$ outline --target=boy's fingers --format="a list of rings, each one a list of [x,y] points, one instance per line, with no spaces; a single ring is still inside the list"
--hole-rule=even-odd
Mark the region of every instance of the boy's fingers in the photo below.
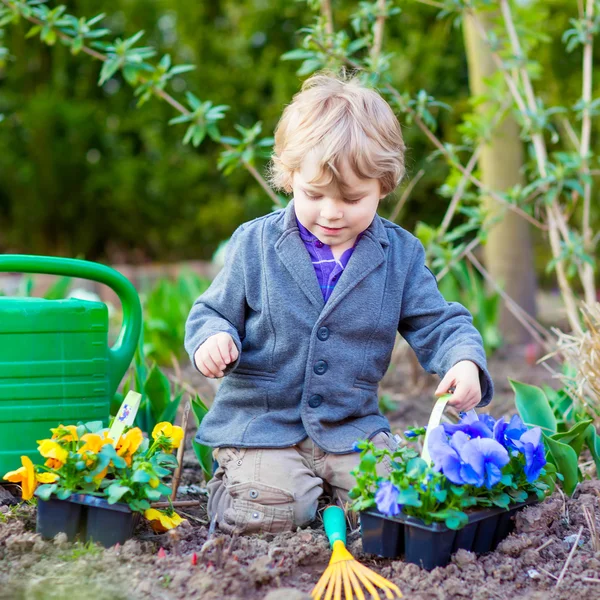
[[[212,354],[206,354],[204,361],[207,369],[212,377],[219,377],[220,370],[214,360]]]
[[[437,396],[441,395],[447,392],[454,383],[454,377],[449,371],[440,382],[436,389],[435,394]]]
[[[228,339],[224,336],[220,336],[217,340],[217,346],[216,350],[219,355],[218,360],[222,361],[221,370],[223,370],[231,361]],[[218,358],[215,356],[216,360]]]
[[[229,341],[229,345],[231,362],[233,362],[238,359],[239,354],[238,350],[232,338],[230,336]]]

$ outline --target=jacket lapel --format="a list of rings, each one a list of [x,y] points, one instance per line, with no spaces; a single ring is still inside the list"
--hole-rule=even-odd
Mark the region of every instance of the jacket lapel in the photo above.
[[[305,295],[320,313],[324,306],[324,301],[314,268],[309,255],[299,234],[292,202],[291,200],[285,210],[283,228],[283,232],[275,244],[275,249],[282,262]]]

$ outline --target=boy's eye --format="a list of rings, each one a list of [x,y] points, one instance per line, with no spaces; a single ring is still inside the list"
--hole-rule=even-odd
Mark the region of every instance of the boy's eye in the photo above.
[[[345,202],[348,204],[356,204],[360,202],[362,198],[357,198],[359,199],[345,199]]]
[[[313,196],[305,192],[306,197],[310,200],[319,200],[323,197],[321,196]]]

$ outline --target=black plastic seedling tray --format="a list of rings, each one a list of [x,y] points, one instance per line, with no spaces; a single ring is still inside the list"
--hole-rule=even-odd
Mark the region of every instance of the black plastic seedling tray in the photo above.
[[[475,511],[469,514],[467,525],[459,530],[451,530],[441,523],[426,524],[419,519],[401,514],[395,517],[388,517],[374,510],[360,512],[361,532],[364,552],[388,558],[397,558],[404,556],[405,561],[416,564],[427,570],[447,565],[453,553],[461,548],[479,554],[491,551],[514,529],[514,516],[517,511],[525,506],[537,503],[537,499],[533,498],[524,502],[512,505],[508,509],[492,508]]]
[[[132,536],[139,517],[138,513],[133,513],[127,505],[122,503],[110,504],[103,498],[81,494],[74,494],[64,501],[53,498],[47,501],[38,500],[37,531],[46,539],[52,539],[58,532],[64,532],[70,541],[80,538],[86,541],[98,542],[107,548],[118,543],[122,544]]]

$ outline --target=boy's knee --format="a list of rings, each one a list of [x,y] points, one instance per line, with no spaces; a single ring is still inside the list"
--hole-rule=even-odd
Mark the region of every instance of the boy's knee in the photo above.
[[[219,502],[210,502],[209,516],[217,514],[219,528],[225,532],[231,534],[235,533],[239,534],[265,532],[275,533],[293,530],[297,527],[307,525],[315,518],[318,503],[316,499],[302,497],[297,499],[287,490],[257,482],[248,482],[243,484],[231,486],[226,490],[212,490]]]

